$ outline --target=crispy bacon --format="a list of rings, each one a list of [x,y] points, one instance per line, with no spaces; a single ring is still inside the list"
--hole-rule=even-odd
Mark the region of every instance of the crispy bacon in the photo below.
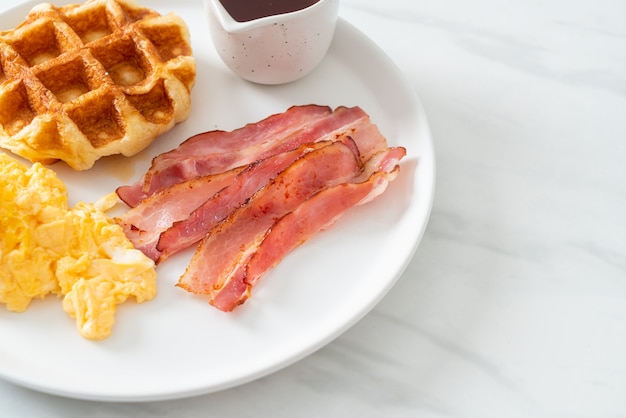
[[[403,147],[389,148],[385,138],[360,107],[339,107],[334,110],[326,106],[292,106],[287,111],[231,131],[211,131],[191,137],[175,149],[154,158],[151,167],[136,184],[117,188],[118,195],[133,209],[116,219],[135,246],[158,263],[181,250],[199,242],[196,253],[176,285],[188,291],[209,296],[209,302],[219,310],[230,311],[245,302],[259,279],[290,252],[314,234],[329,227],[350,208],[374,200],[398,174],[400,160],[407,154]]]
[[[282,152],[296,148],[304,143],[329,140],[347,134],[353,137],[362,151],[371,152],[369,143],[372,138],[368,133],[367,140],[361,147],[359,132],[361,128],[376,129],[371,123],[367,114],[359,107],[339,107],[333,111],[327,106],[308,105],[292,107],[283,113],[273,115],[263,120],[229,132],[217,131],[202,133],[188,139],[177,148],[154,158],[151,166],[142,179],[132,185],[119,187],[116,191],[121,199],[132,208],[150,195],[171,185],[202,176],[225,171]],[[371,143],[376,146],[381,143]]]
[[[363,173],[352,181],[321,190],[301,204],[296,209],[277,220],[268,230],[254,252],[248,256],[247,260],[239,265],[234,273],[225,280],[221,288],[211,291],[210,304],[223,311],[230,311],[244,302],[251,295],[251,289],[263,274],[272,268],[290,252],[316,233],[329,227],[351,207],[369,202],[383,193],[387,186],[399,173],[399,161],[406,155],[406,149],[399,147],[381,152],[369,161]]]
[[[171,227],[174,223],[185,219],[208,199],[224,188],[229,186],[233,180],[245,167],[240,167],[226,172],[194,179],[175,185],[156,193],[145,199],[138,205],[115,219],[134,246],[154,261],[158,260],[161,252],[156,248],[161,233]]]
[[[397,175],[399,171],[399,162],[406,154],[406,150],[401,146],[382,152],[368,164],[362,174],[350,182],[322,190],[274,224],[264,239],[262,244],[246,266],[246,282],[253,286],[263,274],[277,264],[285,255],[304,242],[312,235],[317,232],[329,228],[350,207],[367,203],[373,200],[385,191],[387,186]]]
[[[294,210],[304,201],[321,189],[346,182],[358,175],[361,171],[361,165],[351,149],[339,141],[309,153],[300,158],[260,190],[245,204],[241,206],[209,232],[200,244],[185,272],[179,280],[177,286],[194,293],[213,295],[218,290],[233,276],[256,250],[269,229],[277,219]]]
[[[132,185],[118,187],[117,192],[120,198],[129,206],[134,207],[143,199],[167,186],[210,174],[225,171],[238,165],[235,161],[237,152],[266,142],[275,138],[288,137],[308,123],[331,114],[332,110],[328,106],[308,105],[306,106],[293,106],[285,112],[272,115],[258,122],[247,124],[241,128],[231,131],[216,130],[205,132],[192,136],[182,143],[175,149],[159,155],[153,159],[151,166],[142,179]],[[242,161],[240,165],[247,165],[256,159]]]
[[[159,262],[180,251],[200,241],[210,230],[264,186],[273,178],[305,154],[319,148],[329,145],[329,141],[305,144],[293,150],[282,153],[265,158],[249,165],[232,179],[231,183],[205,201],[183,219],[173,223],[170,227],[162,232],[158,240],[157,248],[160,253]],[[352,152],[358,152],[355,146]]]

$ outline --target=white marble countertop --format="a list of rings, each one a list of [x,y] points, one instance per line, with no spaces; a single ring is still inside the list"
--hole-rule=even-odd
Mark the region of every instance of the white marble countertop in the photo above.
[[[430,222],[419,248],[399,282],[373,311],[338,339],[298,363],[252,383],[210,395],[164,402],[113,404],[68,399],[42,394],[0,381],[0,415],[4,417],[195,417],[199,416],[258,417],[582,417],[605,418],[626,417],[626,129],[626,3],[622,0],[474,1],[342,0],[340,14],[379,44],[407,76],[422,101],[429,118],[437,154],[437,189]],[[10,5],[2,2],[0,12]]]

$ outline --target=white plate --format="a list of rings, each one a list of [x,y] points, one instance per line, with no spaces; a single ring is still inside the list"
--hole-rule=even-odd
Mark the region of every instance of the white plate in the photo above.
[[[417,247],[427,223],[434,192],[435,160],[427,119],[415,93],[388,57],[359,31],[341,19],[329,55],[311,75],[291,85],[269,87],[246,83],[228,71],[213,51],[200,0],[160,1],[150,1],[149,6],[164,13],[172,10],[184,18],[190,27],[198,75],[190,118],[159,139],[150,148],[131,159],[115,157],[100,160],[91,171],[76,173],[59,164],[52,166],[68,186],[71,205],[80,200],[91,201],[141,176],[153,156],[173,148],[192,134],[213,129],[233,129],[298,104],[357,105],[367,111],[391,144],[406,146],[408,153],[401,165],[401,174],[378,200],[350,211],[331,229],[317,235],[290,254],[253,289],[252,298],[229,315],[216,310],[200,298],[173,287],[191,255],[191,251],[171,258],[158,267],[159,293],[155,300],[142,304],[128,303],[119,308],[112,337],[98,343],[81,338],[56,297],[33,302],[28,311],[19,315],[0,308],[0,376],[15,383],[41,391],[76,398],[118,401],[139,401],[177,398],[216,391],[257,379],[297,361],[333,340],[369,312],[399,278]],[[9,29],[20,23],[35,0],[1,14],[2,29]]]

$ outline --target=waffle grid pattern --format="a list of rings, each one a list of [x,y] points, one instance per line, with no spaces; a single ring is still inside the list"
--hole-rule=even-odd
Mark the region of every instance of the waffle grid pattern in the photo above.
[[[188,29],[182,19],[173,14],[162,15],[152,10],[141,7],[131,0],[90,0],[85,3],[58,7],[45,3],[36,6],[16,29],[0,32],[0,145],[27,159],[49,164],[62,159],[75,170],[89,169],[101,156],[117,154],[131,156],[147,147],[155,138],[187,118],[191,104],[190,94],[195,81],[195,64],[192,54]]]

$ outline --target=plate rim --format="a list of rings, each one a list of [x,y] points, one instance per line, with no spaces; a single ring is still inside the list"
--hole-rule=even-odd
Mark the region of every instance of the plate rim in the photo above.
[[[333,332],[327,333],[326,338],[319,340],[314,344],[309,344],[307,349],[292,354],[290,358],[275,362],[268,367],[258,369],[253,373],[248,373],[217,385],[176,390],[168,393],[143,394],[137,393],[126,396],[112,393],[99,395],[92,393],[78,393],[44,385],[15,376],[6,374],[0,361],[0,378],[10,382],[42,392],[77,399],[105,401],[141,402],[148,401],[177,399],[220,391],[241,385],[271,374],[289,366],[306,357],[325,346],[337,338],[368,314],[386,295],[400,278],[413,257],[421,241],[427,227],[433,204],[436,185],[436,160],[433,140],[425,110],[417,93],[406,77],[389,56],[369,37],[355,26],[340,16],[338,20],[338,29],[336,34],[346,30],[353,37],[359,38],[367,50],[373,49],[377,56],[385,58],[385,66],[394,71],[396,78],[404,85],[410,89],[405,93],[416,114],[420,121],[419,128],[425,136],[419,138],[423,141],[420,155],[424,155],[430,164],[430,170],[426,174],[432,178],[429,193],[422,196],[427,206],[422,208],[425,213],[416,235],[412,241],[413,245],[404,252],[407,254],[402,265],[398,265],[392,279],[388,281],[385,289],[378,294],[376,298],[361,306],[358,312],[352,314],[351,319],[334,328]],[[28,10],[40,0],[31,0],[12,7],[3,12],[0,12],[0,16]]]

